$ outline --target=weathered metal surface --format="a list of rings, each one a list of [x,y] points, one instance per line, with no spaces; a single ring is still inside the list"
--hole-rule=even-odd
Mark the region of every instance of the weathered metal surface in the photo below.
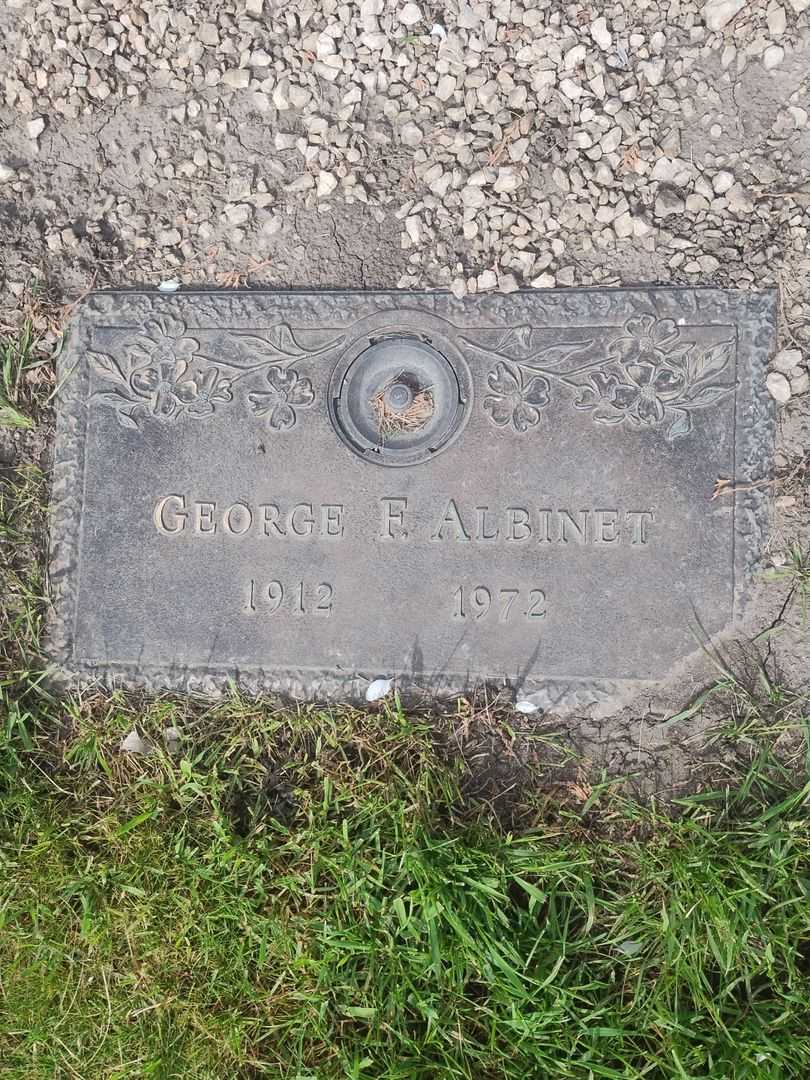
[[[769,488],[756,486],[710,502],[718,476],[743,484],[767,477],[771,468],[773,417],[763,375],[774,332],[775,294],[653,288],[518,293],[456,299],[445,293],[258,292],[104,293],[88,297],[76,315],[60,365],[59,415],[53,498],[51,655],[67,678],[211,693],[232,680],[249,692],[276,690],[306,697],[355,698],[375,675],[398,675],[401,684],[433,691],[464,690],[484,680],[506,680],[543,705],[582,703],[662,678],[696,646],[695,627],[719,634],[739,621],[767,525]]]

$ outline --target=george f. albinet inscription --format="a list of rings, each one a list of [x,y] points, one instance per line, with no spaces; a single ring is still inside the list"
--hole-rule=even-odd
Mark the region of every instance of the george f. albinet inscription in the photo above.
[[[147,293],[101,293],[84,301],[62,363],[52,545],[51,653],[65,675],[155,688],[217,690],[233,680],[250,692],[278,690],[304,696],[356,697],[367,678],[386,673],[425,690],[464,690],[486,680],[508,681],[544,703],[580,701],[661,678],[694,648],[695,619],[711,634],[725,631],[744,615],[746,592],[768,519],[767,494],[752,488],[721,502],[708,499],[718,476],[757,481],[770,469],[772,415],[762,378],[775,318],[773,295],[682,289],[564,291],[457,299],[442,293],[189,292],[169,298]]]

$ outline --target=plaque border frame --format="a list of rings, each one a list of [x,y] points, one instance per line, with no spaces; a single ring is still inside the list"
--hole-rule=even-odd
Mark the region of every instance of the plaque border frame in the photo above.
[[[369,679],[394,676],[406,697],[468,693],[485,682],[511,686],[544,709],[583,707],[610,698],[624,698],[656,683],[633,679],[528,679],[502,672],[487,676],[453,673],[418,681],[406,672],[346,671],[312,668],[233,667],[229,665],[138,665],[87,660],[74,655],[75,624],[78,604],[81,525],[85,480],[84,457],[90,372],[85,354],[92,349],[92,331],[111,322],[137,329],[149,317],[169,312],[198,327],[242,326],[253,329],[262,321],[286,321],[297,327],[344,324],[390,310],[393,320],[403,308],[450,320],[463,320],[468,327],[558,326],[569,321],[586,328],[646,313],[700,325],[734,325],[737,335],[734,450],[736,484],[760,484],[734,493],[734,525],[732,534],[733,618],[727,630],[739,629],[771,521],[772,485],[763,482],[773,468],[775,406],[765,389],[766,364],[775,341],[778,295],[776,288],[754,292],[682,285],[516,291],[510,294],[489,293],[459,300],[447,291],[295,289],[220,289],[186,288],[168,296],[156,290],[112,289],[89,294],[78,304],[67,330],[57,362],[57,421],[51,494],[47,585],[49,599],[44,650],[50,683],[60,690],[92,685],[164,693],[218,696],[233,687],[250,696],[273,693],[298,700],[362,701]]]

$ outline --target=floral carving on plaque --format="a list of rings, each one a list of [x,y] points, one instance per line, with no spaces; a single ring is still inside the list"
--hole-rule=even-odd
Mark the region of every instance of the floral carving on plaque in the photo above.
[[[342,336],[311,349],[300,344],[287,324],[279,324],[264,332],[231,334],[229,357],[205,355],[213,351],[202,343],[211,331],[189,330],[184,320],[168,313],[144,320],[143,328],[124,341],[115,354],[91,350],[87,356],[94,371],[105,380],[105,387],[92,395],[91,400],[113,409],[120,425],[138,429],[148,419],[170,424],[184,416],[196,420],[208,418],[230,405],[239,389],[255,415],[267,415],[270,429],[281,432],[295,426],[298,409],[308,407],[316,400],[311,380],[295,370],[297,364],[328,352],[344,342]]]
[[[508,330],[494,348],[486,348],[467,338],[465,343],[497,360],[487,377],[488,391],[482,406],[492,423],[500,427],[511,426],[521,434],[538,424],[542,410],[551,401],[553,385],[574,392],[573,407],[590,412],[595,424],[661,429],[669,442],[692,432],[694,411],[711,406],[735,389],[728,379],[735,346],[731,339],[704,346],[682,338],[682,330],[673,319],[644,314],[629,317],[603,348],[595,347],[595,339],[553,344],[539,349],[532,348],[534,332],[528,325]]]
[[[306,408],[313,404],[315,397],[310,379],[301,377],[295,369],[273,366],[266,371],[266,379],[271,389],[252,391],[247,396],[253,412],[257,415],[268,415],[268,424],[271,429],[278,431],[293,427],[297,418],[296,409]]]
[[[523,432],[540,422],[540,410],[549,402],[549,383],[543,376],[527,374],[521,367],[502,360],[488,376],[489,392],[483,402],[484,410],[496,426],[506,426],[511,423],[518,432]]]

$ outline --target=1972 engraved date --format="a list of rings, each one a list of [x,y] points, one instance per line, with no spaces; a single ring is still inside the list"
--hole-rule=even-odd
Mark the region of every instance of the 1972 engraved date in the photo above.
[[[453,594],[453,618],[460,619],[472,618],[478,620],[497,614],[498,621],[503,623],[516,618],[523,618],[529,621],[545,618],[547,614],[547,603],[545,591],[538,588],[527,589],[509,588],[494,589],[481,585],[471,587],[460,585]]]

